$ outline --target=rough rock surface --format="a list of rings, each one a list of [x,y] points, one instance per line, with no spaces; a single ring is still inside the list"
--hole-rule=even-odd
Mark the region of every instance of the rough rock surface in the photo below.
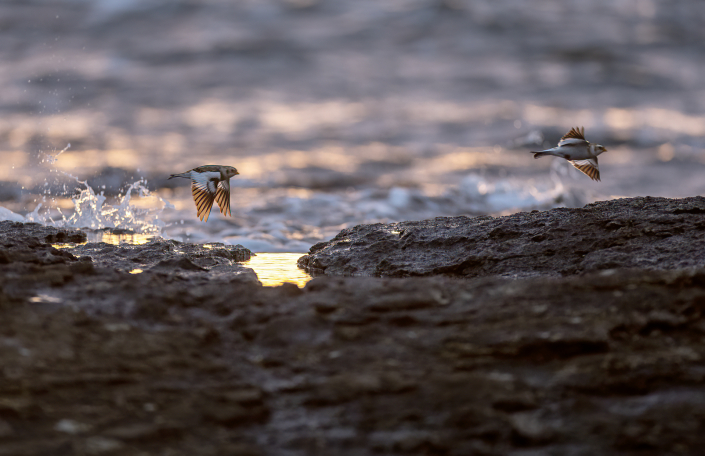
[[[497,275],[514,277],[555,276],[615,268],[674,269],[688,267],[705,267],[705,197],[677,199],[640,197],[599,202],[580,208],[562,208],[541,212],[519,213],[504,217],[452,217],[414,222],[362,225],[344,230],[331,241],[314,245],[309,254],[299,259],[299,266],[314,274],[395,277],[442,275],[461,277],[475,277]]]
[[[221,243],[199,244],[191,244],[156,238],[145,244],[137,245],[125,243],[118,245],[103,242],[87,243],[87,237],[84,232],[76,230],[67,230],[30,223],[25,224],[0,220],[0,262],[23,259],[28,254],[34,259],[28,262],[56,263],[86,261],[97,267],[106,267],[125,272],[148,269],[156,271],[163,270],[181,274],[198,273],[207,278],[226,273],[229,278],[256,280],[253,269],[243,267],[239,262],[249,260],[252,254],[250,250],[238,245],[225,245]],[[130,234],[124,230],[112,230],[110,234]],[[40,251],[42,255],[39,260],[35,254]]]
[[[249,250],[239,245],[225,245],[221,243],[199,244],[192,244],[171,240],[156,238],[145,244],[139,245],[124,244],[116,245],[102,242],[77,245],[68,250],[75,256],[91,258],[97,267],[110,267],[123,271],[130,271],[136,269],[159,271],[176,272],[180,274],[195,274],[209,279],[222,274],[227,275],[229,279],[235,278],[256,280],[256,276],[252,269],[243,267],[239,262],[249,260],[252,254]]]
[[[96,248],[81,258],[50,246],[46,234],[72,238],[77,232],[57,232],[34,225],[0,224],[3,254],[0,263],[0,455],[268,455],[334,454],[339,455],[611,455],[701,454],[705,436],[705,269],[669,270],[606,270],[578,276],[516,279],[489,277],[467,280],[437,277],[399,279],[319,277],[302,289],[291,285],[268,289],[255,282],[197,270],[191,273],[167,263],[135,275],[108,264],[103,255],[116,255]],[[198,255],[183,254],[184,258],[198,266]]]

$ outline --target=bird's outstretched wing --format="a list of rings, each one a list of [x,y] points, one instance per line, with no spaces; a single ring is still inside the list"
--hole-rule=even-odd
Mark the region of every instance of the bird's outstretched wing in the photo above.
[[[561,139],[557,146],[580,146],[582,145],[587,146],[589,143],[585,140],[584,135],[584,127],[578,128],[579,127],[574,127],[565,135]]]
[[[215,196],[215,200],[220,208],[221,213],[227,216],[231,215],[230,210],[230,187],[229,180],[224,180],[219,182]]]
[[[583,160],[569,160],[570,163],[577,169],[585,174],[592,179],[596,181],[600,181],[600,175],[597,157]]]
[[[197,216],[202,221],[207,221],[216,195],[217,183],[220,177],[220,172],[204,172],[199,174],[194,173],[192,176],[192,193],[197,209]]]

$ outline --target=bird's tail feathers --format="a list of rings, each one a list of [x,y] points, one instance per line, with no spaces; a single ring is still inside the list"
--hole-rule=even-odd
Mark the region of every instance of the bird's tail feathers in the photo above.
[[[176,177],[189,178],[190,178],[190,173],[180,173],[178,174],[171,174],[169,178],[167,179],[171,179]]]

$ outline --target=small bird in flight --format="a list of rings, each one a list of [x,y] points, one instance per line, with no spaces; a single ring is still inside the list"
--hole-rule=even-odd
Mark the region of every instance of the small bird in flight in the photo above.
[[[192,193],[197,209],[197,216],[202,221],[207,221],[214,201],[217,202],[222,214],[230,216],[230,178],[239,174],[235,168],[230,166],[212,165],[204,165],[182,173],[170,175],[169,179],[179,177],[191,179],[191,185]]]
[[[567,134],[563,136],[559,142],[557,147],[541,151],[531,151],[536,159],[542,156],[551,155],[566,159],[577,169],[596,181],[600,181],[600,175],[597,156],[608,150],[604,146],[597,144],[590,144],[584,137],[584,128],[576,128],[571,129]]]

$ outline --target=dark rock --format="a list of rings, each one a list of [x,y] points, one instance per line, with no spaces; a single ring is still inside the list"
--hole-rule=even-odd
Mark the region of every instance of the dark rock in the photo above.
[[[233,403],[227,403],[223,404],[213,404],[204,413],[206,419],[218,424],[226,426],[243,426],[257,424],[266,421],[269,413],[266,408],[259,406],[245,406]]]
[[[496,275],[513,277],[556,276],[616,268],[674,269],[690,267],[705,267],[705,197],[674,199],[641,197],[600,202],[574,209],[555,209],[543,212],[519,213],[505,217],[451,217],[415,222],[363,225],[344,230],[325,245],[317,244],[298,263],[300,267],[316,274],[358,276],[400,277],[439,275],[458,277],[476,277]]]
[[[258,340],[262,344],[269,346],[314,346],[326,343],[330,338],[332,329],[321,320],[312,315],[303,315],[294,317],[285,317],[273,320],[267,323],[259,334]]]
[[[148,441],[165,438],[176,438],[183,430],[176,427],[155,423],[150,423],[136,423],[113,427],[103,432],[103,435],[121,440],[134,441]]]
[[[249,250],[239,245],[232,246],[218,243],[208,244],[186,244],[176,241],[156,238],[147,243],[139,245],[123,244],[117,246],[104,243],[90,243],[82,245],[78,245],[71,249],[74,254],[92,258],[94,263],[98,267],[112,267],[128,272],[135,269],[152,269],[156,271],[175,269],[192,273],[206,273],[211,270],[215,273],[226,273],[239,277],[243,280],[257,280],[251,273],[251,269],[243,267],[240,262],[248,260],[252,254]]]
[[[74,242],[86,242],[86,234],[76,229],[65,229],[46,226],[34,223],[23,223],[7,221],[0,221],[0,233],[2,237],[8,240],[18,240],[22,243],[29,243],[31,239],[37,242],[53,243]]]
[[[0,264],[23,263],[28,263],[42,265],[64,263],[76,260],[75,256],[64,250],[54,248],[51,244],[59,239],[66,240],[73,239],[80,242],[85,241],[85,234],[75,230],[63,230],[52,227],[47,227],[36,224],[27,224],[5,221],[0,221],[0,241],[5,248],[0,248]]]
[[[154,266],[152,266],[152,269],[169,269],[167,270],[179,269],[195,271],[207,271],[207,269],[196,265],[192,261],[187,258],[181,258],[177,259],[171,259],[163,260],[158,263]]]
[[[15,225],[1,240],[8,263],[0,265],[0,436],[0,454],[68,454],[74,450],[92,454],[151,453],[157,447],[180,454],[391,454],[608,454],[635,453],[697,455],[702,451],[705,401],[705,269],[612,269],[573,275],[514,279],[496,276],[468,279],[442,277],[388,278],[327,276],[314,279],[302,290],[286,287],[263,287],[255,281],[235,279],[241,274],[231,258],[238,249],[209,254],[214,248],[157,240],[139,246],[90,244],[73,248],[71,257],[56,254],[38,225]],[[513,237],[518,230],[491,228],[486,236]],[[134,267],[147,267],[142,274],[127,274]],[[625,224],[608,228],[615,234],[629,226]],[[217,263],[205,272],[203,258]],[[63,436],[70,427],[81,435]],[[677,217],[700,216],[686,211]],[[65,423],[91,424],[72,428]]]
[[[351,372],[330,377],[315,387],[314,392],[305,404],[312,406],[323,406],[345,402],[360,398],[365,395],[384,394],[398,394],[408,392],[417,388],[417,383],[409,380],[394,372],[386,372],[382,374],[363,374]]]
[[[70,230],[72,231],[59,231],[50,233],[45,236],[45,240],[47,243],[51,243],[55,244],[60,243],[77,243],[86,242],[87,237],[85,233],[80,231]]]

